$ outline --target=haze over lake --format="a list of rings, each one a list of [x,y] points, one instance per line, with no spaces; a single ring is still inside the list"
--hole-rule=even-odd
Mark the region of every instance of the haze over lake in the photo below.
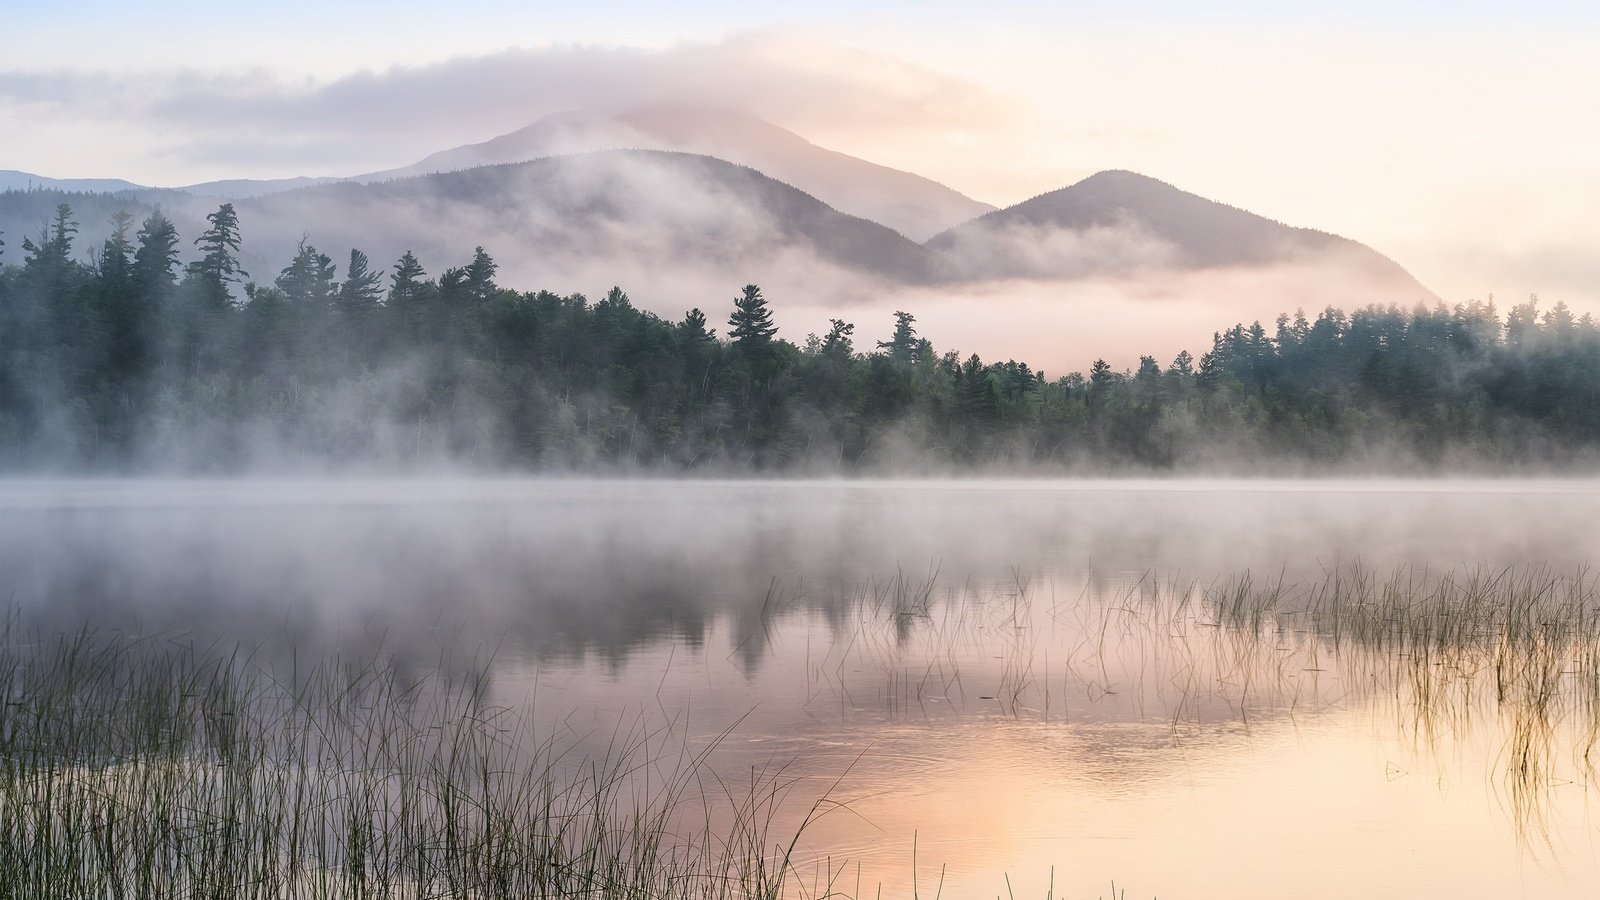
[[[1600,885],[1600,174],[1600,4],[1534,0],[1510,4],[949,2],[787,3],[490,2],[197,4],[10,3],[0,28],[0,900],[1172,900],[1596,898]]]
[[[539,731],[571,743],[573,766],[637,728],[707,752],[701,787],[715,794],[759,784],[780,788],[776,833],[789,834],[826,799],[795,847],[793,888],[888,896],[989,894],[1103,896],[1112,881],[1130,896],[1585,896],[1600,873],[1591,809],[1597,708],[1585,700],[1593,632],[1550,632],[1547,643],[1573,655],[1541,707],[1519,694],[1493,639],[1405,645],[1375,641],[1353,605],[1294,605],[1338,578],[1416,629],[1427,598],[1537,584],[1543,603],[1571,595],[1593,615],[1596,481],[741,482],[544,480],[436,481],[10,481],[0,491],[0,567],[21,623],[255,647],[261,663],[334,652],[412,671],[486,672],[486,703],[532,710]],[[1420,677],[1407,663],[1423,658],[1450,677]],[[1537,718],[1537,748],[1520,744]]]

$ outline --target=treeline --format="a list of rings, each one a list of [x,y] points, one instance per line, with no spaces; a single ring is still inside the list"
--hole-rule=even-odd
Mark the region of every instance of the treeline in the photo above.
[[[941,473],[965,467],[1217,469],[1259,471],[1261,465],[1392,467],[1571,463],[1600,447],[1600,328],[1559,304],[1542,314],[1531,299],[1501,319],[1491,303],[1282,316],[1271,331],[1257,323],[1217,333],[1207,353],[1119,372],[1097,359],[1088,371],[1051,379],[1022,361],[990,362],[935,347],[916,333],[914,315],[898,312],[891,339],[858,347],[849,321],[797,343],[780,338],[767,298],[752,284],[727,306],[670,321],[635,307],[620,288],[600,299],[500,287],[493,258],[483,251],[432,277],[411,253],[382,268],[354,249],[338,263],[306,242],[281,271],[258,277],[239,269],[240,223],[226,203],[194,241],[199,259],[180,267],[181,237],[159,211],[137,225],[124,215],[89,264],[76,260],[74,215],[65,205],[38,237],[21,240],[21,262],[0,267],[0,463],[10,470],[230,471],[279,466],[394,470],[443,464],[512,469]]]

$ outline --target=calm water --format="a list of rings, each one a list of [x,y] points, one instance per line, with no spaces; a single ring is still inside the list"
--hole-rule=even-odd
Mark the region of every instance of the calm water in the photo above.
[[[1542,565],[1554,584],[1593,581],[1583,566],[1600,557],[1600,482],[1071,482],[851,483],[541,482],[38,482],[0,482],[0,578],[20,614],[45,625],[191,634],[374,656],[396,666],[437,667],[442,647],[465,648],[488,666],[494,700],[533,707],[581,751],[601,752],[621,729],[682,736],[727,786],[783,789],[777,834],[820,812],[798,842],[808,897],[828,886],[853,894],[975,896],[1106,897],[1113,883],[1129,897],[1591,897],[1600,885],[1600,800],[1590,763],[1600,719],[1576,664],[1562,663],[1535,715],[1468,652],[1441,659],[1342,638],[1290,617],[1244,626],[1217,613],[1216,600],[1244,578],[1294,594],[1338,571],[1436,584]]]

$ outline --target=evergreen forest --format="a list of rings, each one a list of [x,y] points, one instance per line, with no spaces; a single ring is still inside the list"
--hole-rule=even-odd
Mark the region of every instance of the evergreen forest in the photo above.
[[[598,299],[502,286],[487,251],[432,273],[411,253],[380,263],[353,249],[331,257],[305,241],[279,272],[249,274],[240,269],[241,224],[231,204],[220,206],[201,235],[184,236],[158,211],[139,223],[123,213],[102,247],[76,247],[77,222],[66,204],[36,237],[0,236],[0,466],[11,472],[409,471],[448,467],[477,471],[859,474],[1221,472],[1506,471],[1585,466],[1600,448],[1600,327],[1559,303],[1544,311],[1533,298],[1500,314],[1491,301],[1406,309],[1374,306],[1283,314],[1272,326],[1237,324],[1217,332],[1199,355],[1141,359],[1135,370],[1086,360],[1086,371],[1051,376],[1017,360],[984,360],[921,338],[913,312],[897,312],[889,340],[858,344],[854,324],[837,318],[828,333],[790,340],[771,296],[731,274],[728,295],[671,320],[638,308],[620,287]]]

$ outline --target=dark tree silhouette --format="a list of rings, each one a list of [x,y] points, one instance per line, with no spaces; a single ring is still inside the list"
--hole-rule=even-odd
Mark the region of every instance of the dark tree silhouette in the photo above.
[[[728,322],[730,327],[729,336],[735,346],[748,354],[764,352],[770,345],[778,329],[772,324],[772,314],[767,301],[756,284],[745,285],[740,297],[734,300],[735,309]]]
[[[893,337],[858,353],[852,324],[839,318],[802,348],[779,338],[767,298],[753,283],[738,296],[723,339],[697,308],[669,322],[617,285],[595,303],[582,295],[519,291],[496,284],[497,265],[483,248],[436,280],[407,251],[385,279],[354,249],[343,279],[307,238],[269,285],[246,284],[239,305],[227,293],[238,276],[239,225],[226,206],[211,217],[195,264],[177,281],[179,235],[163,214],[152,213],[131,240],[126,216],[85,261],[73,260],[77,222],[62,204],[15,264],[0,265],[0,466],[10,469],[161,465],[170,469],[228,470],[260,458],[401,467],[444,459],[485,468],[723,467],[749,473],[798,466],[849,472],[893,468],[912,448],[920,466],[1090,464],[1144,469],[1221,461],[1254,472],[1279,462],[1364,465],[1376,451],[1417,467],[1448,457],[1499,470],[1508,464],[1577,466],[1600,451],[1600,326],[1559,302],[1543,310],[1533,297],[1501,319],[1491,301],[1404,310],[1390,306],[1289,314],[1218,330],[1199,360],[1185,350],[1163,370],[1150,355],[1124,371],[1103,360],[1051,380],[1024,361],[987,362],[916,335],[913,315],[899,310]]]
[[[248,275],[238,264],[238,255],[241,245],[238,217],[231,203],[223,203],[216,212],[205,217],[211,226],[193,242],[200,248],[202,257],[190,265],[190,271],[198,277],[208,289],[208,296],[215,305],[227,305],[230,301],[230,284]]]
[[[914,326],[915,317],[908,312],[895,311],[896,325],[890,340],[877,343],[878,348],[887,350],[891,358],[897,361],[913,363],[918,362],[919,344]]]
[[[822,340],[820,346],[820,353],[826,358],[837,361],[848,361],[853,354],[853,347],[852,336],[855,326],[842,320],[836,319],[830,319],[830,329],[828,333]]]
[[[368,256],[359,250],[351,249],[345,277],[338,290],[338,302],[341,309],[346,315],[364,315],[375,309],[383,296],[381,271],[371,270]]]

